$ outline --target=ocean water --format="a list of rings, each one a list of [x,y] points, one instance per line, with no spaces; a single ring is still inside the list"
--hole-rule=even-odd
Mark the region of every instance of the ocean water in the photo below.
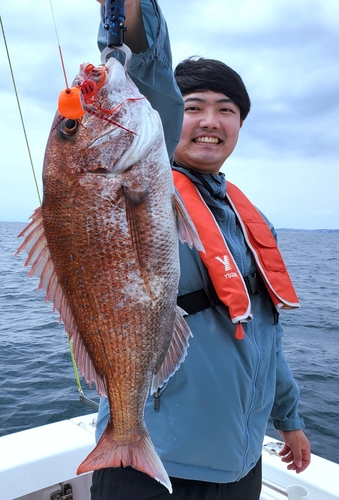
[[[14,432],[84,414],[93,412],[93,408],[79,401],[79,395],[64,327],[58,323],[58,314],[52,314],[51,303],[44,303],[44,291],[37,291],[37,278],[27,279],[27,270],[24,266],[25,254],[13,255],[20,242],[16,237],[26,224],[0,222],[0,435]],[[300,310],[291,312],[282,312],[280,316],[285,329],[284,350],[292,371],[300,387],[300,412],[305,420],[307,435],[311,442],[313,453],[339,463],[339,254],[339,233],[297,232],[278,232],[280,247],[297,290],[302,306]],[[82,380],[82,388],[86,397],[98,401],[96,391],[89,389]],[[269,423],[267,433],[274,437],[279,437]]]

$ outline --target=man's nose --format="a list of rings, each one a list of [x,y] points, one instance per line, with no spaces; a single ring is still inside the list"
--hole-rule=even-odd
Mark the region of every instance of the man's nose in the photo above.
[[[200,120],[199,124],[201,128],[209,128],[214,129],[219,128],[219,122],[218,117],[217,117],[215,112],[211,110],[205,110],[205,111],[203,115]]]

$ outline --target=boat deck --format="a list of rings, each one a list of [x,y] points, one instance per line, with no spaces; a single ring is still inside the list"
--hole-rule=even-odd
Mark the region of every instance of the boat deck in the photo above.
[[[94,438],[96,413],[79,417],[35,428],[4,436],[0,438],[0,482],[1,500],[90,500],[91,473],[75,476],[77,467],[94,446]],[[279,446],[277,441],[267,437],[264,442],[263,455],[263,484],[261,500],[283,500],[287,498],[286,488],[293,483],[309,489],[309,500],[339,500],[339,465],[314,455],[310,467],[300,475],[288,471],[276,453]],[[66,493],[71,489],[73,493]]]

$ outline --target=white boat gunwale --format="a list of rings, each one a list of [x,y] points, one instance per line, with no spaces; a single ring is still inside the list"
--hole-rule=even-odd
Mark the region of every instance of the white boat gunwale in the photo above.
[[[94,435],[95,431],[96,412],[62,421],[10,434],[0,437],[0,488],[2,500],[42,500],[53,498],[52,493],[60,489],[60,484],[71,483],[73,491],[72,500],[90,500],[91,473],[76,476],[76,468],[93,448],[95,443]],[[266,451],[267,443],[273,443],[267,447],[272,449],[279,441],[266,436],[264,441],[263,458],[263,484],[261,500],[285,500],[287,496],[285,488],[289,485],[296,484],[306,487],[310,493],[309,500],[339,500],[339,489],[338,485],[339,465],[323,458],[313,455],[310,467],[301,474],[297,475],[293,472],[289,471],[276,453]]]

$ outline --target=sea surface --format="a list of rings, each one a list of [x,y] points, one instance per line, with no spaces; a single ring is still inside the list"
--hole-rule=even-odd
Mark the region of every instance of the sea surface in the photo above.
[[[14,255],[20,241],[17,236],[25,224],[0,222],[0,435],[14,432],[93,412],[93,408],[79,401],[79,394],[68,344],[63,325],[58,323],[58,314],[52,314],[52,303],[44,303],[44,291],[37,291],[37,278],[27,278],[27,270],[24,266],[25,254]],[[292,371],[300,387],[300,412],[306,423],[306,433],[311,442],[313,453],[330,460],[339,463],[339,233],[297,232],[278,231],[278,238],[281,251],[287,263],[302,305],[300,310],[281,313],[280,317],[285,329],[284,350]],[[98,401],[97,393],[81,381],[82,388],[87,398]],[[279,437],[270,423],[266,433],[274,437]]]

